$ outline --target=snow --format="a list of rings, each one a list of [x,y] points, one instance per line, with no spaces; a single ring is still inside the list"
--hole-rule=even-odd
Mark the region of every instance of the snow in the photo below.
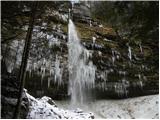
[[[93,113],[99,114],[102,118],[106,118],[115,119],[119,118],[126,119],[126,118],[129,119],[137,118],[135,119],[141,118],[146,119],[144,118],[153,119],[158,119],[159,117],[159,107],[158,109],[159,103],[159,95],[149,95],[151,96],[147,96],[132,98],[120,100],[101,100],[91,103],[90,108],[90,109],[94,109],[94,111]]]
[[[107,119],[105,118],[114,119],[133,119],[133,118],[137,119],[141,118],[146,119],[144,118],[151,119],[158,119],[159,117],[159,95],[153,95],[138,97],[125,99],[117,100],[98,100],[90,102],[87,103],[82,106],[77,106],[77,109],[73,110],[72,108],[71,110],[70,102],[68,101],[54,101],[50,98],[45,96],[41,98],[37,98],[37,99],[27,93],[26,93],[29,100],[29,112],[27,118],[30,119],[80,119],[90,119],[95,117],[96,118],[101,118]]]
[[[94,113],[84,113],[81,109],[77,108],[76,110],[65,110],[57,107],[57,106],[54,101],[50,98],[45,96],[40,99],[37,99],[27,93],[26,93],[30,103],[29,110],[29,112],[27,116],[27,119],[92,119],[94,117],[93,114]]]
[[[84,111],[87,112],[89,111],[93,113],[96,119],[98,118],[99,119],[131,119],[135,118],[136,119],[141,118],[146,119],[144,118],[151,119],[158,119],[159,117],[159,107],[158,109],[159,103],[159,95],[151,95],[147,96],[139,97],[125,99],[117,100],[97,100],[93,102],[89,102],[86,104],[82,106],[79,106],[79,108],[83,108]],[[54,101],[56,102],[58,106],[68,109],[70,107],[69,102],[65,101]]]

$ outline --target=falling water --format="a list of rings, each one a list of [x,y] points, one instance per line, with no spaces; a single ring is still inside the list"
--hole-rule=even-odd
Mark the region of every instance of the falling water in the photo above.
[[[95,82],[95,67],[91,61],[89,61],[89,59],[91,56],[91,55],[88,50],[85,49],[80,43],[80,41],[77,35],[76,29],[72,21],[70,20],[69,19],[69,24],[68,29],[69,27],[68,36],[69,34],[68,44],[69,54],[68,59],[69,65],[68,63],[69,73],[69,87],[68,94],[71,95],[71,104],[74,105],[81,104],[85,102],[88,98],[90,94],[87,94],[90,89],[94,88]]]

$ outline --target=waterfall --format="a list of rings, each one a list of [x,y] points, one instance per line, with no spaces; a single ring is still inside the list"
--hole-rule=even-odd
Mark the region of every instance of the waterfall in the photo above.
[[[94,88],[95,82],[95,71],[96,69],[92,62],[89,59],[91,56],[90,52],[86,49],[80,44],[80,40],[78,37],[75,26],[71,20],[69,20],[69,22],[68,29],[69,27],[68,36],[68,47],[69,53],[68,60],[69,78],[69,85],[68,94],[71,95],[71,101],[72,105],[82,104],[83,103],[89,98],[90,94],[86,94],[93,88]]]

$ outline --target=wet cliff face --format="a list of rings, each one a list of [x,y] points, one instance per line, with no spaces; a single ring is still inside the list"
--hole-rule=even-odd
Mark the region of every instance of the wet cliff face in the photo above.
[[[101,20],[93,19],[90,12],[90,7],[88,3],[83,3],[79,4],[74,4],[72,18],[76,26],[78,34],[81,39],[81,44],[89,50],[92,55],[90,59],[96,67],[96,82],[95,89],[92,90],[97,98],[121,98],[158,93],[158,63],[154,63],[153,48],[150,44],[143,44],[136,42],[129,42],[129,40],[124,38],[120,38],[115,29],[104,24],[102,24]],[[58,5],[56,9],[48,9],[43,13],[41,18],[36,20],[36,25],[34,26],[34,30],[31,48],[30,53],[30,57],[28,63],[26,81],[25,87],[32,96],[40,97],[44,95],[52,97],[54,99],[63,99],[69,97],[67,93],[68,89],[68,49],[67,45],[68,13],[68,6],[71,6],[71,4],[62,3]],[[16,72],[19,67],[24,43],[22,40],[15,40],[9,44],[9,46],[2,47],[4,53],[7,52],[8,56],[4,57],[7,64],[8,72],[12,72],[12,74],[16,74],[19,72]],[[9,56],[16,59],[8,59]],[[18,45],[22,46],[19,49]]]

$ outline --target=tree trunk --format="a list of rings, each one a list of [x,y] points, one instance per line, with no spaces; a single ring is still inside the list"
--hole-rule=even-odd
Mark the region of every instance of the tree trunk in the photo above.
[[[18,79],[20,82],[20,84],[19,91],[17,104],[14,112],[13,118],[15,119],[19,118],[20,113],[20,109],[22,100],[22,95],[25,81],[26,71],[28,56],[29,56],[29,52],[31,41],[33,28],[35,16],[35,12],[37,7],[38,2],[33,2],[32,7],[30,18],[29,22],[29,26],[26,37],[25,42],[25,44],[23,52],[22,60],[19,72]]]

